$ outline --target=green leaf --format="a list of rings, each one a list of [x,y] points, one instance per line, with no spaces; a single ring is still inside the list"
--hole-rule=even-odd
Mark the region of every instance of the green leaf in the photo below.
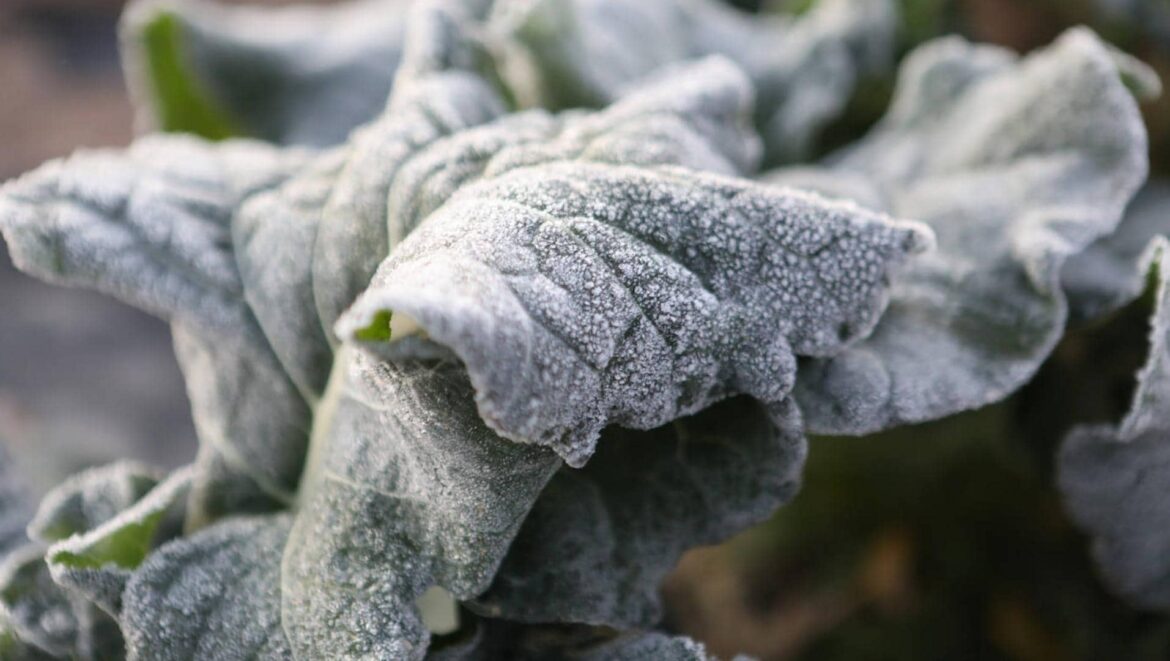
[[[134,461],[120,461],[109,465],[90,469],[74,475],[48,493],[42,500],[35,515],[28,525],[29,536],[36,541],[49,544],[92,529],[114,517],[138,500],[157,485],[162,478],[161,471]]]
[[[1069,307],[1059,279],[1064,262],[1116,228],[1124,208],[1146,175],[1146,136],[1136,104],[1121,80],[1109,48],[1087,30],[1073,30],[1046,49],[1021,59],[1006,51],[947,38],[923,47],[907,59],[890,113],[868,137],[831,159],[819,177],[821,191],[840,194],[842,178],[852,190],[869,188],[891,214],[924,221],[937,233],[939,250],[920,259],[894,283],[889,310],[870,337],[835,356],[803,363],[795,393],[811,429],[820,433],[863,434],[896,425],[933,419],[998,401],[1028,381],[1062,335]],[[796,181],[807,186],[817,179],[804,169]],[[770,176],[777,183],[789,182],[783,171]]]
[[[245,135],[283,144],[326,146],[342,142],[353,128],[374,118],[383,108],[401,58],[408,1],[402,0],[367,0],[322,7],[258,8],[240,7],[199,0],[138,0],[125,13],[122,28],[122,50],[129,83],[147,124],[163,131],[186,131],[211,139]]]
[[[49,546],[45,559],[55,581],[96,604],[112,615],[120,613],[123,588],[133,569],[143,562],[152,549],[180,533],[186,499],[191,486],[194,469],[190,467],[176,471],[148,491],[123,501],[115,516],[96,522]],[[85,479],[75,483],[94,492],[94,479]],[[45,501],[50,504],[62,500],[52,494]],[[106,469],[107,476],[116,472]]]

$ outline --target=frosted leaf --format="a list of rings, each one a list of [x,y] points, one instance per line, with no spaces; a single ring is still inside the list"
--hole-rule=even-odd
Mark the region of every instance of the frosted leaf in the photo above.
[[[53,578],[60,585],[81,595],[114,616],[119,613],[124,586],[133,569],[139,565],[152,549],[180,533],[185,501],[192,481],[193,468],[184,468],[176,471],[148,491],[127,499],[116,514],[104,520],[92,520],[87,527],[78,529],[50,546],[44,557]],[[58,500],[52,494],[45,500],[49,505]],[[42,505],[41,514],[47,510],[46,505]]]
[[[644,168],[576,162],[554,162],[513,170],[460,190],[415,230],[385,261],[370,287],[338,324],[338,336],[361,340],[393,312],[414,319],[430,337],[452,348],[468,368],[481,416],[506,439],[551,446],[574,467],[584,465],[602,428],[610,423],[647,430],[740,392],[767,402],[782,402],[793,385],[796,355],[830,355],[869,332],[883,308],[891,268],[929,243],[929,232],[850,204],[830,202],[817,196],[674,168]],[[396,354],[401,346],[392,342],[365,342],[372,350]]]
[[[337,150],[321,156],[303,171],[277,187],[257,194],[244,203],[232,221],[232,234],[236,258],[245,288],[245,297],[286,372],[309,401],[315,401],[324,389],[332,363],[332,351],[318,316],[313,292],[312,261],[321,217],[343,163],[344,152]]]
[[[281,626],[280,603],[280,559],[290,523],[289,515],[226,519],[194,535],[168,543],[155,552],[134,572],[126,586],[121,620],[128,658],[155,661],[198,659],[232,660],[255,659],[289,659],[293,658]],[[316,658],[337,658],[327,654]]]
[[[116,623],[79,597],[69,595],[54,582],[44,561],[44,547],[39,544],[30,544],[8,554],[0,564],[0,620],[6,615],[11,634],[20,641],[52,656],[87,660],[108,658],[121,648],[121,640]]]
[[[307,155],[297,151],[277,151],[257,143],[235,142],[217,146],[180,136],[143,139],[125,151],[81,152],[65,160],[53,162],[0,188],[0,226],[15,263],[24,271],[54,283],[94,288],[171,320],[201,442],[201,461],[231,468],[232,480],[246,483],[269,499],[289,499],[299,476],[309,423],[309,408],[284,371],[248,305],[231,246],[231,216],[243,200],[282,181],[305,163]],[[204,501],[192,509],[198,517],[215,517],[214,507]]]
[[[9,550],[27,542],[25,527],[32,514],[32,507],[29,496],[21,480],[17,474],[18,470],[0,440],[0,559]]]
[[[486,589],[508,546],[538,494],[560,463],[554,454],[540,448],[509,443],[496,436],[478,416],[465,370],[444,349],[416,347],[431,357],[402,363],[383,362],[364,352],[346,348],[339,357],[339,370],[322,406],[300,509],[285,551],[283,573],[284,624],[297,657],[422,659],[429,638],[413,603],[428,588],[437,584],[464,600]]]
[[[1072,316],[1079,320],[1092,319],[1117,309],[1137,297],[1145,284],[1142,257],[1153,236],[1170,234],[1170,182],[1155,180],[1147,184],[1132,201],[1116,231],[1098,240],[1083,252],[1071,258],[1062,271],[1062,286],[1069,296]]]
[[[1158,239],[1156,250],[1150,253],[1158,280],[1154,314],[1151,324],[1149,357],[1138,375],[1138,385],[1128,413],[1119,426],[1090,425],[1074,428],[1065,439],[1058,457],[1058,481],[1068,512],[1077,524],[1093,537],[1092,550],[1109,587],[1139,607],[1162,610],[1170,609],[1170,538],[1166,525],[1170,518],[1170,505],[1165,496],[1170,485],[1170,255],[1165,239]]]
[[[755,115],[766,145],[770,162],[794,160],[805,155],[824,126],[842,112],[860,75],[887,67],[892,55],[896,12],[890,0],[822,0],[800,18],[744,14],[713,0],[670,0],[649,3],[636,0],[497,1],[488,28],[502,40],[502,72],[517,95],[528,104],[549,107],[604,106],[636,88],[641,79],[664,66],[716,53],[731,58],[748,73],[759,92]]]
[[[546,488],[523,525],[488,592],[473,602],[473,608],[487,616],[522,622],[577,622],[621,628],[654,626],[661,618],[660,583],[686,549],[719,542],[768,517],[797,491],[806,448],[798,417],[790,403],[778,408],[770,418],[763,406],[745,397],[724,401],[698,414],[645,433],[613,427],[602,433],[597,452],[583,470],[561,469]]]
[[[502,116],[505,106],[494,88],[478,74],[485,56],[482,44],[469,31],[466,17],[437,2],[419,3],[411,13],[404,63],[385,113],[378,120],[354,132],[346,146],[345,161],[323,214],[316,242],[312,268],[313,291],[320,318],[327,330],[365,287],[389,248],[386,217],[387,193],[403,163],[438,139]]]
[[[504,105],[493,87],[480,75],[486,55],[466,16],[441,3],[422,3],[412,16],[411,43],[388,109],[381,119],[355,133],[345,151],[345,162],[322,216],[313,262],[313,287],[321,321],[328,329],[366,286],[391,247],[457,188],[484,175],[520,165],[568,158],[631,163],[669,163],[729,173],[754,170],[760,146],[747,121],[753,97],[750,85],[733,65],[716,59],[660,75],[623,102],[598,114],[570,113],[558,117],[538,110],[503,117]]]
[[[0,606],[0,657],[8,661],[43,661],[55,658],[41,650],[24,642],[19,638],[10,621],[9,616],[1,603]]]
[[[1090,31],[1073,29],[1048,48],[1020,60],[1003,50],[946,38],[923,47],[907,59],[890,113],[867,138],[830,161],[830,170],[869,180],[889,204],[886,212],[928,223],[938,236],[938,250],[919,259],[894,283],[889,309],[870,337],[835,356],[802,363],[795,394],[811,429],[820,433],[862,434],[901,424],[933,419],[1000,400],[1030,378],[1062,334],[1069,308],[1059,280],[1063,262],[1115,228],[1127,203],[1146,175],[1146,136],[1136,104],[1120,78],[1111,52]],[[787,183],[783,170],[770,179]]]
[[[105,658],[123,646],[116,623],[87,600],[83,594],[68,592],[56,583],[46,562],[44,544],[89,531],[114,517],[152,487],[158,479],[157,471],[133,462],[119,462],[114,464],[85,471],[70,478],[47,495],[29,525],[29,535],[37,542],[13,554],[0,572],[0,601],[10,613],[14,634],[50,653],[87,659]]]
[[[122,24],[123,54],[129,82],[140,108],[140,124],[165,131],[189,131],[214,139],[240,133],[279,143],[324,146],[341,143],[354,128],[376,117],[383,109],[402,56],[408,0],[364,0],[325,7],[296,7],[274,8],[238,7],[199,0],[146,0],[130,5]]]
[[[109,520],[138,500],[155,486],[161,478],[161,471],[133,461],[121,461],[108,465],[90,469],[72,476],[49,492],[42,500],[28,527],[29,535],[33,540],[48,544],[91,529]]]

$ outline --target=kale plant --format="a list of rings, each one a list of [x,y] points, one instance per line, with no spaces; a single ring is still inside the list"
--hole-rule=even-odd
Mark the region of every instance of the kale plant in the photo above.
[[[721,541],[766,518],[798,492],[809,433],[863,435],[1000,402],[1029,381],[1074,320],[1098,318],[1139,296],[1149,268],[1166,277],[1161,221],[1121,220],[1147,173],[1146,135],[1135,97],[1158,93],[1156,75],[1083,28],[1026,57],[952,37],[927,42],[904,59],[886,116],[855,143],[812,161],[862,81],[892,66],[897,20],[893,0],[822,0],[800,16],[751,17],[710,0],[360,0],[327,8],[255,9],[176,0],[134,3],[123,22],[124,56],[147,134],[125,150],[86,151],[48,164],[0,188],[0,229],[19,268],[53,283],[94,288],[169,320],[201,443],[194,463],[169,474],[130,461],[88,470],[54,489],[36,509],[7,477],[0,490],[0,656],[6,658],[262,659],[709,658],[700,643],[663,631],[660,583],[686,549]],[[1105,574],[1139,603],[1170,608],[1165,461],[1170,396],[1169,293],[1160,279],[1153,348],[1130,416],[1119,427],[1076,430],[1061,453],[1062,482],[1072,513],[1096,534]]]

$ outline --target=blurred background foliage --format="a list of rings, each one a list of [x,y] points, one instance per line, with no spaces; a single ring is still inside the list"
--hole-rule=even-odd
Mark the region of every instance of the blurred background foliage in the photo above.
[[[770,521],[722,545],[690,552],[664,586],[669,606],[668,626],[701,639],[717,654],[749,653],[764,659],[990,659],[994,660],[1170,659],[1170,618],[1132,610],[1105,592],[1097,580],[1085,539],[1067,521],[1053,486],[1053,454],[1065,432],[1077,422],[1115,422],[1124,412],[1146,349],[1148,297],[1090,326],[1073,328],[1031,384],[1003,403],[951,418],[864,438],[813,438],[803,492]],[[167,467],[184,463],[194,454],[194,436],[166,325],[108,299],[36,283],[16,273],[0,252],[0,436],[41,491],[81,467],[132,455]],[[132,115],[118,68],[116,22],[124,0],[0,0],[0,181],[81,147],[125,144],[133,136]],[[1144,7],[1165,3],[1164,20],[1146,20],[1141,0],[898,0],[903,10],[898,57],[928,38],[954,32],[1024,52],[1045,44],[1068,26],[1085,23],[1170,78],[1170,0],[1151,0]],[[846,113],[826,134],[826,151],[855,139],[878,119],[890,100],[892,76],[864,81]],[[1158,176],[1170,175],[1170,94],[1142,106],[1151,136],[1151,159]],[[816,0],[733,0],[744,11],[803,12]]]

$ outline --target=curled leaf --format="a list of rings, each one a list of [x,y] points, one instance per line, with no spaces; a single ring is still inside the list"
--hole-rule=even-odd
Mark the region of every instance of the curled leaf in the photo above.
[[[374,118],[384,106],[401,59],[408,2],[404,0],[364,0],[323,7],[258,8],[233,6],[200,0],[147,0],[133,3],[124,15],[122,30],[123,54],[130,87],[139,102],[141,124],[160,130],[191,132],[214,140],[241,134],[283,144],[326,146],[342,142],[352,129]]]
[[[112,615],[118,615],[121,609],[122,594],[128,577],[153,549],[180,533],[186,499],[191,485],[194,469],[189,467],[175,472],[148,491],[123,502],[116,515],[79,530],[51,545],[45,555],[45,560],[53,578],[58,584],[84,597]]]
[[[306,155],[297,151],[278,151],[256,143],[238,142],[217,146],[187,138],[159,137],[141,140],[124,152],[94,151],[51,163],[0,188],[0,226],[17,267],[51,282],[95,288],[173,321],[177,353],[186,378],[203,451],[200,459],[211,468],[224,467],[223,480],[252,495],[234,502],[266,503],[288,501],[299,477],[310,418],[309,407],[284,370],[247,303],[231,243],[231,218],[243,200],[283,180],[305,163]],[[204,497],[192,510],[197,519],[217,516],[217,505]],[[197,498],[210,495],[210,489],[196,489]]]
[[[804,362],[795,393],[811,429],[821,433],[862,434],[896,425],[937,418],[997,401],[1024,384],[1062,336],[1069,306],[1059,280],[1063,263],[1117,226],[1125,206],[1146,175],[1146,136],[1135,102],[1123,83],[1110,50],[1088,30],[1072,30],[1047,49],[1020,59],[1003,50],[947,38],[924,46],[907,59],[890,113],[866,139],[831,159],[821,181],[841,173],[851,190],[869,190],[891,214],[925,222],[937,233],[938,250],[919,259],[894,282],[889,309],[870,337],[835,356]],[[801,169],[798,180],[806,185],[816,179]],[[771,180],[787,184],[787,174],[780,170]]]
[[[1071,517],[1093,538],[1093,553],[1106,580],[1112,589],[1140,607],[1163,610],[1170,609],[1170,534],[1166,533],[1170,510],[1165,495],[1170,483],[1170,305],[1170,244],[1159,238],[1149,257],[1157,276],[1155,307],[1151,324],[1149,357],[1138,375],[1138,385],[1126,417],[1118,426],[1098,425],[1077,427],[1065,439],[1058,458],[1059,485]]]
[[[795,377],[795,355],[830,355],[869,332],[884,306],[889,273],[899,262],[928,246],[929,233],[850,204],[831,202],[816,196],[676,169],[556,162],[511,171],[460,190],[408,237],[383,264],[370,287],[337,326],[339,336],[352,338],[385,311],[415,319],[432,339],[451,347],[468,368],[481,416],[506,439],[551,446],[572,465],[581,467],[591,454],[601,428],[611,423],[648,430],[740,392],[774,404],[786,398]],[[372,343],[373,350],[393,353],[397,344]]]

